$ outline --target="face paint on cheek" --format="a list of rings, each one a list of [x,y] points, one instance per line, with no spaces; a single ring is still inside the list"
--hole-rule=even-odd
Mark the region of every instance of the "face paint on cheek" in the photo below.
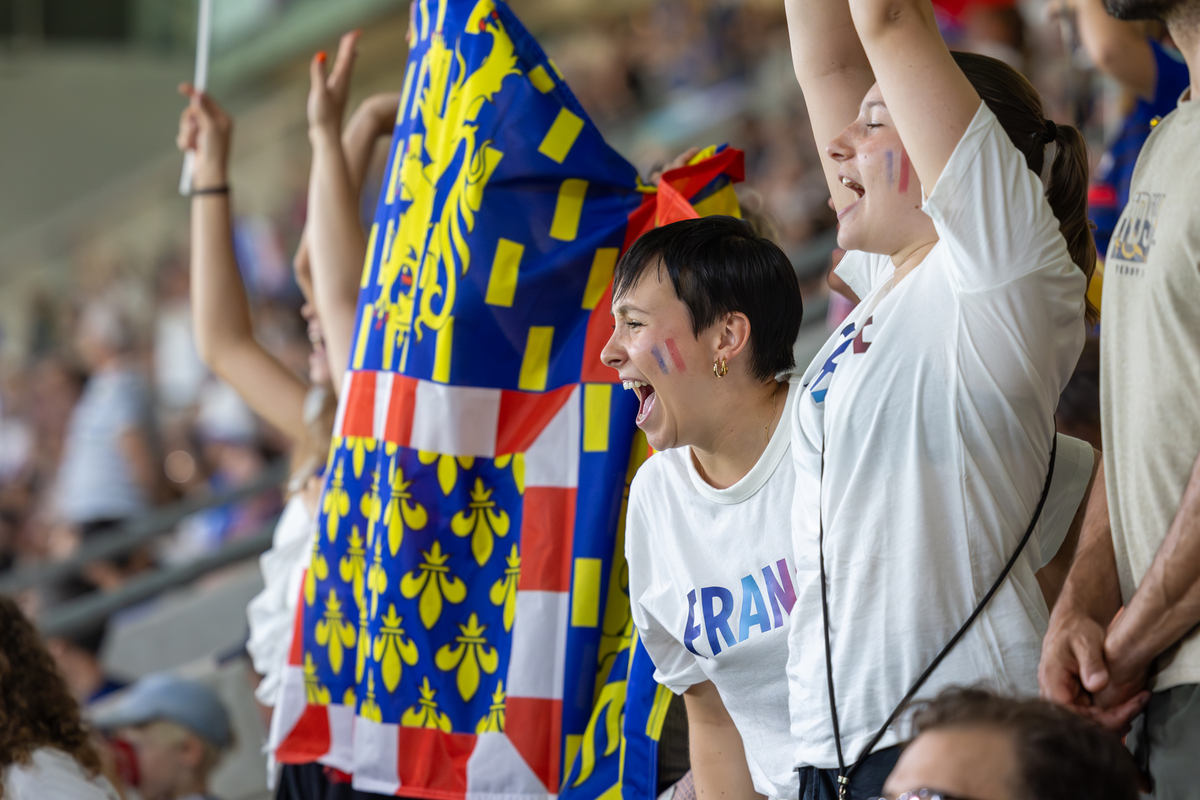
[[[676,369],[680,372],[686,372],[686,366],[681,353],[676,344],[674,339],[667,339],[665,343],[666,348],[670,355]]]
[[[658,364],[660,371],[666,374],[670,374],[670,369],[668,364],[664,357],[663,350],[666,348],[656,344],[651,347],[650,351],[656,360]]]
[[[906,151],[902,151],[901,155],[900,172],[898,190],[901,194],[907,193],[910,175],[910,163]]]
[[[885,153],[886,159],[887,180],[889,187],[894,186],[894,153],[890,150]]]

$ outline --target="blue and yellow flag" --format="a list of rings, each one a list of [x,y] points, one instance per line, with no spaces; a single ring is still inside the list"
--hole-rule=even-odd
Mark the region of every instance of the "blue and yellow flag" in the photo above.
[[[624,568],[618,533],[632,460],[637,401],[595,357],[609,332],[607,297],[619,253],[645,228],[670,217],[630,164],[608,147],[544,53],[503,2],[491,0],[415,0],[411,6],[408,61],[387,172],[369,238],[349,371],[343,383],[311,563],[306,573],[288,673],[271,732],[280,762],[319,762],[350,774],[359,790],[447,800],[479,795],[543,797],[557,793],[573,758],[585,747],[596,696],[604,692],[624,631],[606,636],[612,605],[629,601],[612,583]],[[722,174],[679,189],[688,198],[719,194],[741,165],[719,154]]]

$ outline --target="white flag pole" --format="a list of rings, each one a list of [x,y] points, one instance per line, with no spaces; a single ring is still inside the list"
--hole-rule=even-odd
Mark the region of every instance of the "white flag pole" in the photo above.
[[[211,0],[199,0],[199,7],[197,33],[196,61],[193,85],[197,91],[205,91],[207,83],[211,35]],[[191,193],[194,162],[194,152],[189,150],[184,153],[184,160],[179,187],[180,194],[186,196]]]

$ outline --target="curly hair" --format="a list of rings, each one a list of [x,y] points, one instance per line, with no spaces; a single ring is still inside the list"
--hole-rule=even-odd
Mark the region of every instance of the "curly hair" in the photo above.
[[[34,627],[11,598],[0,596],[0,775],[12,764],[29,764],[34,751],[42,747],[52,747],[67,753],[92,774],[100,772],[100,759],[81,720],[80,709]],[[4,788],[0,784],[0,797]]]

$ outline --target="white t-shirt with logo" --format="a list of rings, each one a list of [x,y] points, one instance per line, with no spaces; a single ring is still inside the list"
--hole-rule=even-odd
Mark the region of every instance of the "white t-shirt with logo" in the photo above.
[[[687,447],[658,452],[641,467],[631,487],[626,533],[630,599],[635,626],[657,668],[656,679],[677,693],[709,679],[715,684],[742,737],[755,790],[772,797],[795,797],[798,787],[793,767],[794,746],[789,730],[786,671],[788,614],[795,599],[789,522],[795,479],[790,451],[793,405],[802,386],[793,378],[780,422],[760,460],[742,480],[725,490],[714,489],[699,476]],[[1085,442],[1060,435],[1055,471],[1041,538],[1029,541],[1030,552],[1039,553],[1038,568],[1054,556],[1067,533],[1091,477],[1094,451]]]
[[[789,636],[789,692],[795,765],[838,766],[829,710],[819,574],[819,531],[823,520],[835,691],[845,757],[851,763],[998,576],[1031,521],[1045,481],[1056,405],[1083,346],[1085,277],[1071,259],[1041,184],[985,104],[981,105],[924,206],[940,238],[921,264],[894,287],[891,258],[848,252],[841,273],[865,280],[871,289],[822,349],[805,375],[806,390],[795,405],[792,454],[797,476],[792,518],[797,595]],[[1033,696],[1037,690],[1036,671],[1048,612],[1034,575],[1042,557],[1027,552],[977,621],[917,695],[928,699],[949,686],[984,684],[1006,695]],[[903,726],[894,726],[876,747],[899,742]]]

